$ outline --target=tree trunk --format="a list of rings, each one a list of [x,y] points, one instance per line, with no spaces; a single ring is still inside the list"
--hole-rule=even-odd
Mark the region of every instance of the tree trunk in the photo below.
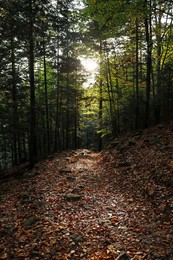
[[[32,0],[29,0],[29,9],[30,13],[29,18],[29,70],[30,90],[30,166],[33,167],[37,159],[37,155],[36,136],[36,111],[35,92],[35,88],[34,69],[34,46],[33,31],[34,27],[33,18],[33,5]]]
[[[161,45],[162,41],[161,30],[161,22],[162,14],[160,10],[158,18],[157,16],[155,17],[156,21],[157,30],[156,37],[156,49],[157,53],[156,70],[156,98],[155,115],[155,122],[156,124],[160,123],[161,117],[161,81],[160,77],[161,69],[161,61],[162,49]]]
[[[55,130],[55,134],[54,147],[54,151],[57,151],[57,149],[61,150],[60,139],[60,92],[62,92],[60,86],[60,57],[59,59],[60,54],[59,39],[57,39],[57,55],[56,64],[57,68],[56,75],[57,80],[56,83],[56,113]],[[59,34],[59,31],[58,32]]]
[[[107,63],[107,67],[108,71],[107,76],[107,82],[108,92],[110,107],[111,122],[112,128],[112,135],[115,136],[116,136],[117,132],[117,120],[116,116],[117,118],[116,112],[118,109],[118,105],[117,105],[117,109],[116,110],[116,105],[115,103],[117,99],[117,104],[118,104],[118,91],[117,93],[117,97],[115,97],[113,91],[114,93],[113,86],[111,72],[110,63],[108,55],[108,51],[107,53],[107,57],[106,55]]]
[[[135,118],[135,128],[138,129],[139,127],[139,37],[138,18],[136,18],[136,73],[135,77],[136,81],[136,106],[135,111],[136,109]]]
[[[102,90],[103,86],[102,73],[102,42],[100,39],[100,52],[99,50],[100,54],[100,76],[99,91],[99,129],[102,130],[102,120],[103,122],[102,118],[103,112],[102,114],[103,104],[103,99],[102,95],[103,89]],[[102,149],[102,131],[100,134],[99,132],[98,148],[99,151],[103,150]]]
[[[152,61],[151,57],[152,53],[152,36],[151,13],[151,2],[150,0],[149,7],[149,15],[146,15],[145,20],[145,32],[146,36],[147,52],[147,61],[146,78],[146,94],[145,111],[144,128],[147,128],[149,125],[150,106],[150,97],[151,81],[151,77]],[[148,5],[147,0],[145,0],[145,5]]]
[[[11,46],[11,59],[12,77],[12,91],[13,109],[13,155],[14,153],[13,160],[13,164],[16,165],[18,164],[17,146],[17,103],[16,86],[16,78],[15,61],[15,55],[14,44],[13,27],[13,20],[11,20],[11,40],[10,38]]]
[[[50,153],[50,133],[49,116],[48,100],[47,87],[47,74],[46,57],[46,50],[44,36],[43,37],[43,47],[44,63],[44,79],[45,95],[45,102],[46,118],[46,135],[47,145],[46,149],[48,154]]]

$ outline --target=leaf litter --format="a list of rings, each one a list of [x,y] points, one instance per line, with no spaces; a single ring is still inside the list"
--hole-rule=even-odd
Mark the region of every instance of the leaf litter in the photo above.
[[[83,259],[99,260],[106,259],[112,260],[117,259],[123,260],[128,259],[140,260],[165,259],[173,259],[173,157],[173,124],[168,125],[162,125],[146,130],[142,133],[127,134],[113,141],[102,153],[86,150],[69,151],[56,154],[51,158],[38,163],[32,171],[28,171],[20,178],[11,177],[8,181],[0,183],[0,259]]]

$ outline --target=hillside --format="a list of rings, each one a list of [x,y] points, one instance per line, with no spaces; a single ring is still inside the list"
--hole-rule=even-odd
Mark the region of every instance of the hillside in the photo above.
[[[85,150],[69,151],[57,154],[52,157],[37,164],[32,171],[27,171],[21,176],[12,177],[0,183],[0,259],[74,259],[88,259],[95,260],[110,259],[163,260],[173,260],[173,254],[173,126],[173,122],[158,126],[131,134],[127,134],[116,139],[101,153]]]

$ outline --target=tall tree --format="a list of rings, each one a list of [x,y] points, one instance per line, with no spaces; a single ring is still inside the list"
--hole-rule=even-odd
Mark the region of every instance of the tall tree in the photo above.
[[[29,4],[28,8],[29,14],[29,57],[29,70],[30,90],[30,163],[31,167],[34,166],[35,163],[37,159],[37,146],[36,141],[37,143],[36,136],[36,111],[35,92],[35,86],[34,67],[34,11],[33,13],[34,4],[33,0],[29,0]]]
[[[146,0],[144,0],[144,5],[147,9],[146,15],[144,19],[145,27],[146,45],[147,45],[146,52],[146,62],[147,66],[146,69],[146,92],[145,111],[145,116],[144,127],[148,127],[149,125],[150,106],[150,99],[151,81],[151,77],[152,59],[152,31],[151,12],[151,0],[149,2]]]

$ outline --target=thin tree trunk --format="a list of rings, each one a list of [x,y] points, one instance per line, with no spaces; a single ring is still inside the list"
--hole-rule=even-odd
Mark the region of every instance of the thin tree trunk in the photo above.
[[[106,76],[107,84],[107,88],[109,100],[109,108],[111,120],[112,130],[112,135],[115,136],[115,131],[116,133],[115,129],[114,125],[115,127],[114,121],[113,110],[112,99],[110,93],[111,92],[109,82],[108,75]]]
[[[157,33],[156,36],[157,47],[157,56],[156,73],[157,73],[156,80],[156,94],[157,92],[156,99],[156,103],[155,116],[155,120],[156,124],[160,123],[161,117],[161,81],[160,77],[161,69],[161,61],[162,49],[161,44],[162,40],[161,33],[161,12],[159,12],[159,13],[158,21],[156,16]]]
[[[103,112],[102,114],[103,104],[103,96],[102,98],[103,92],[103,88],[102,90],[103,86],[102,73],[101,69],[102,71],[102,42],[100,39],[100,52],[99,50],[100,54],[100,76],[99,91],[99,127],[101,131],[102,129],[102,122],[103,120],[102,121]],[[101,151],[102,149],[102,131],[99,135],[98,146],[98,150]]]
[[[43,47],[44,63],[44,79],[45,95],[45,100],[46,116],[46,131],[47,147],[47,151],[49,155],[50,152],[50,132],[49,117],[48,99],[47,88],[47,73],[46,58],[46,51],[45,44],[44,35],[43,38]]]
[[[74,123],[74,148],[77,149],[78,147],[78,99],[76,96],[75,101],[75,108]]]
[[[57,81],[56,88],[57,88],[56,95],[56,114],[55,129],[55,134],[54,147],[54,151],[57,151],[57,149],[60,149],[60,136],[59,132],[60,126],[60,102],[59,97],[60,95],[59,90],[60,92],[59,76],[59,71],[57,71]]]
[[[139,127],[139,37],[138,18],[136,18],[136,73],[135,77],[136,81],[136,106],[135,111],[136,109],[135,118],[135,128],[138,129]]]
[[[67,92],[66,96],[67,94],[66,105],[66,147],[67,149],[70,148],[70,142],[69,144],[70,138],[69,139],[70,125],[70,101],[69,94],[70,96],[69,89],[69,72],[67,72],[66,85],[66,94]],[[67,69],[68,71],[68,68]]]
[[[152,61],[151,57],[152,53],[152,38],[151,21],[151,0],[149,4],[150,11],[149,16],[146,16],[145,21],[145,31],[146,35],[147,51],[147,63],[146,80],[146,98],[145,111],[144,128],[147,128],[149,125],[150,106],[150,98],[151,80],[151,75]],[[145,0],[145,5],[148,5],[147,0]]]
[[[114,97],[114,93],[112,80],[111,73],[110,63],[108,55],[108,52],[106,58],[107,59],[107,63],[108,73],[107,78],[108,90],[110,106],[110,110],[112,125],[112,132],[113,136],[116,136],[117,132],[117,113],[116,113],[118,109],[118,104],[117,107],[116,109],[116,105],[115,103],[117,99],[117,105],[118,103],[118,87],[117,90],[117,97]]]
[[[33,4],[32,0],[29,0],[29,9],[30,13],[29,18],[29,69],[30,89],[30,166],[33,167],[37,159],[37,155],[36,136],[36,111],[35,92],[35,88],[34,69],[34,50],[33,27]]]
[[[17,147],[17,102],[16,85],[16,78],[15,61],[15,55],[14,44],[13,27],[13,21],[11,21],[11,57],[12,75],[12,90],[13,108],[13,154],[14,152],[13,160],[13,164],[16,165],[18,164]]]

